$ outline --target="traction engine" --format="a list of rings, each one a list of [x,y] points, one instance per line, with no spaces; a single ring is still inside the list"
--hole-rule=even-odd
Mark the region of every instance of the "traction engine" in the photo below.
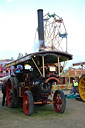
[[[30,115],[32,114],[34,109],[34,105],[38,105],[39,104],[44,105],[52,103],[54,107],[54,110],[59,113],[63,113],[65,111],[66,105],[66,101],[65,96],[62,90],[57,90],[55,91],[53,96],[53,100],[49,99],[49,95],[51,94],[52,90],[52,85],[55,81],[57,85],[58,84],[61,83],[59,73],[58,66],[55,64],[58,63],[58,59],[60,63],[61,62],[72,59],[72,55],[65,52],[50,50],[44,50],[45,46],[44,42],[44,38],[43,19],[43,10],[39,9],[41,10],[38,10],[38,30],[39,34],[40,48],[38,52],[36,52],[29,54],[26,55],[5,65],[5,67],[9,67],[13,66],[14,68],[14,74],[13,74],[8,78],[3,81],[3,85],[2,90],[3,94],[6,96],[6,100],[8,107],[14,108],[19,106],[19,105],[23,104],[23,108],[24,112],[26,115]]]

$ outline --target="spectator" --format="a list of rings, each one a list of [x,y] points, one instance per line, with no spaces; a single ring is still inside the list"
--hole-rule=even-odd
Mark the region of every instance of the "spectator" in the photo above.
[[[72,89],[71,94],[76,94],[76,93],[78,90],[78,82],[77,79],[73,80],[72,86],[73,85]]]

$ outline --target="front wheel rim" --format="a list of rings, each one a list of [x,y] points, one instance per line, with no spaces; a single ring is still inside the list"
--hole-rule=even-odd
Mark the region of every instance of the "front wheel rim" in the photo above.
[[[23,109],[25,114],[27,115],[29,112],[30,102],[29,101],[29,97],[25,92],[23,99]]]
[[[53,99],[53,101],[55,101],[54,105],[53,103],[54,107],[54,108],[56,112],[60,112],[61,111],[63,106],[62,97],[60,93],[55,93]]]

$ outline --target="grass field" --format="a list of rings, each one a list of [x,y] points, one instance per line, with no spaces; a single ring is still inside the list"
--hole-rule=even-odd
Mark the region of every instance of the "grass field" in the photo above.
[[[23,111],[23,109],[22,107],[16,108],[15,109],[9,108],[5,105],[3,108],[1,104],[2,97],[0,97],[0,128],[85,128],[85,103],[80,101],[78,101],[74,99],[66,99],[66,109],[64,113],[63,114],[59,114],[54,111],[53,104],[51,104],[44,106],[35,106],[35,108],[33,114],[30,116],[26,116]]]

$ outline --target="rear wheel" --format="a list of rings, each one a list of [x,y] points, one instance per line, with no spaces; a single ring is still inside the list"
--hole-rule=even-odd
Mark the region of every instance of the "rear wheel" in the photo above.
[[[23,109],[25,114],[30,116],[31,115],[32,115],[34,107],[33,97],[31,92],[29,91],[25,91],[23,98]]]
[[[54,94],[53,99],[54,103],[53,104],[55,111],[59,113],[63,113],[65,111],[66,105],[66,99],[64,94],[62,90],[56,90]]]
[[[10,77],[7,82],[6,85],[6,99],[8,107],[17,107],[18,103],[17,96],[17,88],[16,90],[17,86],[16,88],[15,83],[13,77]]]

